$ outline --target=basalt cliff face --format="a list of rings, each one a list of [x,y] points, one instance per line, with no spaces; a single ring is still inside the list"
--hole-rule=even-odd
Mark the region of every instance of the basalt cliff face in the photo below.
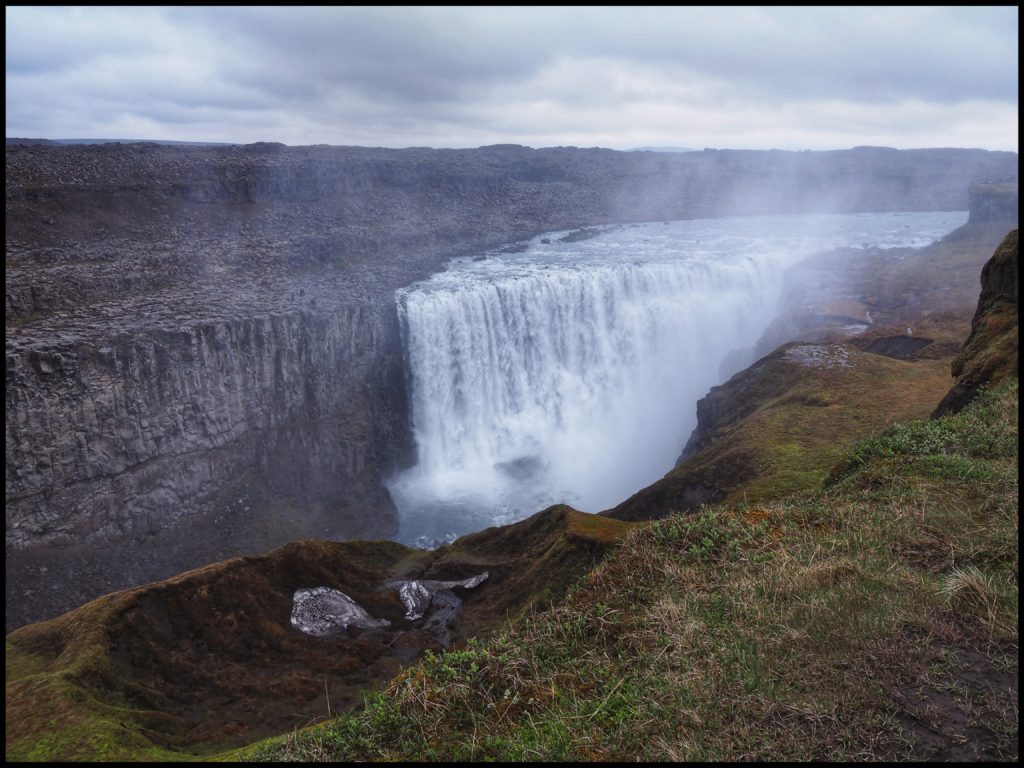
[[[12,145],[6,150],[6,463],[7,627],[55,615],[101,593],[169,575],[213,560],[266,549],[301,537],[387,537],[396,531],[396,514],[381,480],[413,459],[394,290],[438,270],[448,258],[545,232],[602,223],[747,213],[818,211],[964,209],[971,181],[1016,178],[1017,155],[969,150],[900,151],[875,148],[819,153],[709,151],[679,155],[500,146],[470,150],[395,150],[262,144],[223,148],[122,145],[84,146]]]
[[[387,399],[387,392],[401,391],[402,381],[393,318],[379,306],[339,305],[319,313],[261,314],[185,323],[176,328],[150,328],[141,333],[120,332],[92,348],[73,327],[54,335],[45,347],[8,345],[8,544],[21,549],[38,543],[71,544],[105,538],[130,530],[151,532],[199,511],[206,502],[231,485],[260,483],[303,504],[332,503],[350,513],[338,515],[336,535],[388,535],[394,528],[389,516],[373,516],[350,501],[353,496],[378,502],[379,510],[388,510],[374,467],[386,467],[402,417],[402,398]]]

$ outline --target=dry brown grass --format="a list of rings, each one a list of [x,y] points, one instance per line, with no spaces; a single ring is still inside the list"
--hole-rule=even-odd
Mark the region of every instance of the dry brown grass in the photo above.
[[[962,616],[966,615],[980,621],[988,627],[994,627],[997,620],[997,610],[998,596],[991,583],[991,577],[985,574],[975,566],[968,566],[961,568],[957,568],[944,577],[940,592],[947,600],[950,608]]]

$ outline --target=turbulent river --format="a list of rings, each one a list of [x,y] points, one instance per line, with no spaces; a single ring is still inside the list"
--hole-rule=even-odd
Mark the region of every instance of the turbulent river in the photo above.
[[[557,502],[594,512],[610,508],[670,470],[696,423],[695,402],[720,380],[720,367],[729,351],[752,347],[777,313],[785,268],[813,253],[838,247],[921,247],[941,237],[966,222],[967,212],[735,217],[632,225],[606,230],[591,239],[562,241],[566,231],[538,236],[518,253],[490,252],[452,261],[445,270],[396,294],[408,360],[412,420],[418,463],[388,483],[401,517],[400,541],[432,547],[462,534],[518,520]]]

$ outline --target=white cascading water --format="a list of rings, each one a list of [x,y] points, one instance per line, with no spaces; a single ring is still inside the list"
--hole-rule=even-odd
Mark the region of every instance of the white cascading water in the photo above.
[[[446,271],[397,294],[409,364],[413,429],[419,463],[388,484],[401,514],[401,541],[429,546],[475,530],[519,519],[561,501],[588,512],[609,508],[660,477],[672,467],[696,422],[695,402],[719,381],[719,366],[729,351],[752,347],[777,312],[783,272],[787,266],[819,249],[853,245],[920,246],[964,223],[963,213],[753,217],[634,225],[575,242],[533,240],[524,252],[456,260]]]

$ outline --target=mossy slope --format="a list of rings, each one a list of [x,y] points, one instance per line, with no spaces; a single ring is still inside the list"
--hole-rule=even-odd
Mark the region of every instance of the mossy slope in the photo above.
[[[967,343],[952,364],[952,373],[958,380],[936,409],[935,416],[959,410],[974,398],[981,387],[987,384],[995,385],[1008,378],[1018,376],[1019,356],[1019,311],[1018,294],[1019,272],[1018,231],[1013,229],[1006,237],[982,270],[981,279],[981,294]]]
[[[604,514],[620,519],[633,520],[653,519],[677,511],[697,508],[704,503],[766,499],[819,485],[831,468],[854,443],[900,419],[923,418],[929,414],[948,386],[947,361],[938,360],[903,361],[861,351],[851,345],[786,344],[712,391],[698,403],[699,428],[680,463],[663,478]]]
[[[466,600],[451,632],[453,640],[487,632],[537,601],[544,606],[557,597],[624,535],[630,525],[555,506],[517,524],[472,535],[432,553],[413,550],[391,542],[297,542],[258,557],[235,558],[146,586],[109,595],[53,620],[20,628],[7,636],[7,760],[99,760],[188,759],[247,744],[263,736],[289,731],[350,707],[428,649],[441,650],[440,641],[419,622],[407,622],[397,592],[384,584],[397,578],[458,578],[487,569],[492,578],[464,596]],[[332,638],[307,637],[289,626],[293,590],[313,585],[342,589],[377,617],[391,620],[393,631],[355,632]]]

